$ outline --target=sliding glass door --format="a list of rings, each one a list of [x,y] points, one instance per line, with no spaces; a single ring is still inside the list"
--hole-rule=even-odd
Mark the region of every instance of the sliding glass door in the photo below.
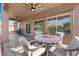
[[[30,34],[31,33],[30,29],[31,31],[31,25],[32,24],[28,23],[26,25],[26,33]]]

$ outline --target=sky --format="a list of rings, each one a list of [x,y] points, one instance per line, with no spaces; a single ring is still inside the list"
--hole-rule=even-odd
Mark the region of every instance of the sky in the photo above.
[[[64,18],[63,20],[61,19],[62,20],[57,20],[57,25],[59,25],[63,26],[64,23],[70,22],[70,18]],[[52,21],[48,21],[48,25],[50,26],[51,25],[56,26],[56,20],[50,20]]]
[[[0,2],[0,15],[2,12],[2,4]]]
[[[0,2],[0,26],[1,24],[1,20],[2,8],[2,4]],[[9,21],[9,25],[13,25],[13,22],[11,21]]]
[[[0,2],[0,26],[1,24],[1,18],[2,8],[2,4]]]

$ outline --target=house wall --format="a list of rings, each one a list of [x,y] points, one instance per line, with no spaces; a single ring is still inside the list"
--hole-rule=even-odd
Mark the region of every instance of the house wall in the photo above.
[[[69,5],[65,5],[58,7],[55,8],[42,13],[42,16],[41,13],[38,15],[32,16],[29,18],[28,19],[30,20],[26,20],[21,22],[22,24],[21,23],[21,28],[24,28],[25,30],[25,25],[23,25],[27,22],[30,22],[31,24],[31,32],[33,35],[34,31],[33,33],[34,29],[34,23],[33,25],[34,20],[35,20],[38,19],[36,20],[43,18],[44,22],[44,28],[44,32],[46,32],[47,27],[45,27],[46,26],[46,22],[45,24],[47,18],[51,16],[57,15],[63,13],[72,11],[71,12],[71,34],[70,35],[66,35],[64,38],[64,43],[69,43],[73,37],[77,35],[78,37],[79,35],[79,31],[78,33],[79,29],[79,25],[78,27],[79,23],[79,4],[67,4]]]
[[[79,36],[79,5],[78,5],[74,8],[73,12],[72,17],[73,15],[73,36]]]

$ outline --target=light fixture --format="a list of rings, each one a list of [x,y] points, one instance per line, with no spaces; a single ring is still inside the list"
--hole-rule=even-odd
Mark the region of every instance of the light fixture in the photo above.
[[[35,12],[33,11],[41,9],[41,5],[37,3],[27,3],[26,5],[25,3],[25,8],[27,8],[27,5],[31,10],[31,11]]]
[[[33,7],[30,8],[32,9],[30,10],[35,11],[35,8]]]

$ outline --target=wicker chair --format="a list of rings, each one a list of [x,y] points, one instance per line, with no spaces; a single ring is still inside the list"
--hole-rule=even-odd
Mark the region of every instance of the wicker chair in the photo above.
[[[71,40],[72,41],[68,44],[67,48],[63,48],[58,46],[54,51],[50,51],[52,50],[49,51],[54,55],[59,56],[67,56],[68,55],[73,56],[71,55],[77,56],[79,52],[79,37],[77,36],[75,36],[75,38]]]
[[[23,47],[26,55],[27,53],[29,57],[30,56],[38,56],[42,55],[45,51],[45,48],[43,46],[45,45],[39,45],[37,46],[29,44],[33,41],[31,41],[29,42],[26,38],[22,37],[19,37],[18,41],[19,39],[19,44],[20,42]]]
[[[61,41],[58,43],[60,44],[64,43],[63,42],[64,33],[62,32],[56,32],[55,35],[61,37]]]

